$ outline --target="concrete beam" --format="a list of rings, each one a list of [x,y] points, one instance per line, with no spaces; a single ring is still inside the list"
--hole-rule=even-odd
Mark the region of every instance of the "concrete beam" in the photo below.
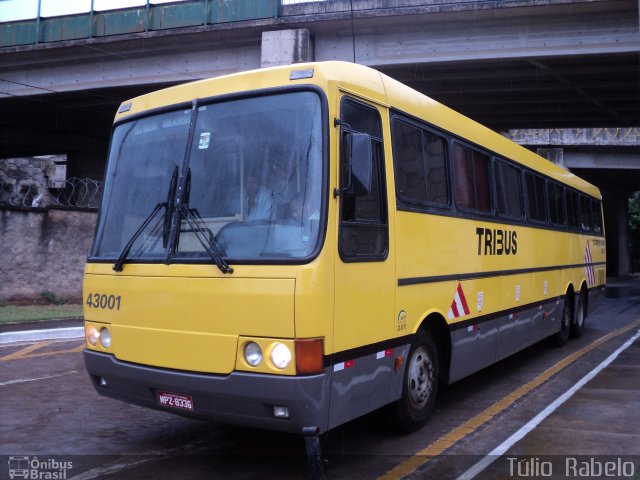
[[[618,146],[640,146],[640,127],[616,127],[612,128],[577,128],[555,129],[519,129],[509,130],[506,135],[508,138],[517,143],[529,146],[605,146],[609,147]]]
[[[601,169],[624,170],[640,170],[640,152],[632,153],[617,153],[595,152],[572,152],[565,149],[563,153],[563,167],[573,169]]]
[[[314,57],[313,46],[309,29],[289,29],[285,30],[262,32],[261,59],[261,67],[267,67],[313,61]]]
[[[376,67],[492,59],[536,59],[566,55],[640,52],[637,17],[629,14],[628,3],[622,0],[590,1],[515,0],[508,2],[426,2],[423,6],[409,7],[410,2],[397,0],[393,2],[354,0],[357,11],[345,11],[310,14],[302,13],[271,19],[134,34],[5,49],[0,47],[0,96],[25,96],[49,91],[62,92],[131,85],[186,81],[261,67],[262,31],[307,28],[315,43],[315,60],[348,60]],[[344,9],[350,2],[321,2],[325,9],[338,4]]]
[[[0,59],[4,62],[0,68],[0,97],[37,95],[49,92],[66,92],[123,86],[192,81],[260,67],[261,33],[255,32],[247,33],[244,37],[236,38],[237,32],[225,38],[205,33],[176,36],[164,36],[149,40],[136,38],[114,43],[102,43],[87,41],[80,41],[66,47],[57,49],[39,50],[6,56],[0,55]]]
[[[322,22],[309,26],[316,38],[316,59],[321,60],[353,60],[352,43],[355,43],[355,62],[372,66],[386,66],[418,63],[423,64],[443,62],[475,61],[489,59],[537,59],[567,55],[584,55],[608,53],[640,52],[640,39],[637,22],[628,13],[616,10],[593,12],[583,4],[549,8],[523,8],[452,11],[394,17],[393,23],[384,17],[360,17],[354,11],[353,28],[349,18],[340,23]]]

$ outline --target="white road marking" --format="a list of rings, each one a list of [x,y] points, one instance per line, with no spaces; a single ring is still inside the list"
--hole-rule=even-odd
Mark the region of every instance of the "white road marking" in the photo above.
[[[3,344],[32,341],[36,341],[58,339],[72,339],[84,337],[84,327],[66,327],[64,328],[59,328],[10,332],[0,333],[0,345]]]
[[[58,374],[54,374],[40,377],[20,379],[13,380],[2,382],[0,382],[0,387],[3,386],[30,382],[59,377],[66,376],[78,373],[79,372],[74,370]]]
[[[460,480],[469,480],[474,478],[502,456],[516,443],[522,439],[552,413],[576,393],[580,389],[611,363],[625,350],[635,342],[640,336],[640,330],[632,337],[600,364],[581,379],[572,387],[550,404],[542,411],[481,460],[457,478]]]

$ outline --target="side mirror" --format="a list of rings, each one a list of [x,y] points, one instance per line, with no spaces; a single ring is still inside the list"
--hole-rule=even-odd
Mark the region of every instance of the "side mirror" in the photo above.
[[[371,192],[372,184],[372,152],[371,139],[370,135],[362,133],[350,133],[350,156],[349,160],[351,177],[350,182],[353,187],[353,191],[355,195],[360,196],[366,195]]]

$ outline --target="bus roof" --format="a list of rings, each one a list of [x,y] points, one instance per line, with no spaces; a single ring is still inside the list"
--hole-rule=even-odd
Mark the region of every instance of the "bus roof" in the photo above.
[[[116,123],[130,116],[173,105],[188,104],[195,98],[210,98],[216,96],[289,85],[317,85],[325,89],[332,85],[423,120],[436,127],[501,156],[508,158],[601,200],[598,188],[560,167],[488,128],[386,75],[366,66],[340,61],[328,61],[281,66],[243,72],[191,82],[160,90],[123,102],[115,118]],[[295,79],[291,72],[299,73]]]

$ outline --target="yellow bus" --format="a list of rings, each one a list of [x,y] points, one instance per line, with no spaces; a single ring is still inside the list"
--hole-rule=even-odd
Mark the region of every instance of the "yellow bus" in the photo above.
[[[148,407],[238,425],[316,435],[384,406],[400,428],[409,432],[424,425],[433,407],[439,383],[451,383],[549,336],[558,346],[580,335],[587,315],[604,291],[606,248],[598,188],[414,90],[370,68],[342,62],[319,62],[251,71],[172,87],[123,102],[115,117],[99,217],[84,276],[86,343],[85,364],[99,394]]]

